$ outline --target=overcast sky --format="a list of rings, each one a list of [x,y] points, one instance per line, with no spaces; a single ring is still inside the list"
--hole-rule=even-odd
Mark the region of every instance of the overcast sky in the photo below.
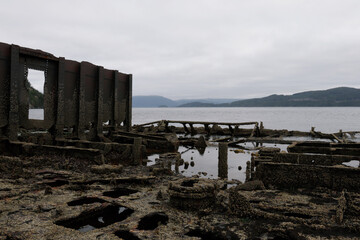
[[[133,74],[133,95],[161,95],[172,99],[187,98],[244,98],[261,97],[275,93],[288,94],[308,90],[326,89],[339,86],[360,87],[360,0],[202,0],[159,0],[67,1],[29,1],[7,0],[1,1],[0,16],[0,41],[43,50],[65,58],[80,61],[86,61],[122,72]]]

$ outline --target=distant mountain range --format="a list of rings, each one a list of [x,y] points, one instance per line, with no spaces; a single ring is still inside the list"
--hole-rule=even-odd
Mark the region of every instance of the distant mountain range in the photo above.
[[[214,99],[210,98],[202,99],[189,99],[171,100],[171,99],[160,96],[133,96],[132,101],[133,108],[134,107],[141,107],[145,108],[150,107],[177,107],[186,104],[197,102],[207,104],[217,104],[230,103],[238,100],[240,99]]]
[[[198,102],[194,102],[180,105],[179,107],[328,107],[337,106],[341,107],[350,106],[360,106],[360,89],[344,87],[339,87],[326,90],[310,91],[302,92],[291,95],[278,95],[274,94],[263,98],[256,98],[252,99],[240,100],[229,103],[217,104],[213,104]]]
[[[278,95],[276,94],[261,98],[247,99],[243,100],[235,99],[189,99],[173,100],[159,96],[133,96],[133,107],[310,107],[353,106],[360,106],[360,89],[345,87],[339,87],[326,90],[310,91],[302,92],[289,95]]]
[[[211,98],[201,99],[187,99],[173,100],[160,96],[133,96],[133,107],[214,107],[328,107],[337,106],[341,107],[352,106],[360,107],[360,89],[345,87],[339,87],[326,90],[310,91],[302,92],[290,95],[276,95],[276,94],[261,98],[247,99],[243,100],[235,99],[215,99]],[[43,108],[43,94],[35,89],[29,84],[29,96],[30,108]]]

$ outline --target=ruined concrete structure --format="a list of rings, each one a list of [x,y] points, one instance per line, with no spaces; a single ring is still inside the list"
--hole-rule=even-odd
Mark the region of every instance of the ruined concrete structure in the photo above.
[[[71,129],[72,137],[91,140],[102,138],[103,132],[103,124],[108,123],[109,129],[115,130],[120,127],[127,131],[131,128],[132,75],[121,73],[115,70],[106,69],[88,62],[77,62],[60,57],[56,57],[51,54],[38,50],[0,43],[0,135],[6,136],[11,140],[17,140],[20,129],[33,130],[48,130],[53,137],[59,139],[64,138],[64,129]],[[28,69],[43,70],[45,75],[44,96],[44,120],[37,120],[29,119],[29,90],[27,84]]]
[[[261,122],[237,122],[233,123],[165,120],[131,126],[131,75],[124,74],[88,63],[66,60],[41,51],[0,43],[0,165],[0,240],[79,239],[205,239],[213,240],[248,239],[359,239],[360,231],[360,167],[360,144],[352,141],[357,132],[324,134],[313,129],[309,132],[265,129]],[[45,76],[44,95],[45,120],[29,120],[29,98],[28,69],[42,70]],[[191,169],[203,160],[211,166],[211,159],[192,158],[203,154],[218,150],[218,175]],[[239,163],[246,160],[246,182],[230,178],[230,169],[236,167],[240,172],[245,166]],[[228,163],[229,151],[244,154],[235,161]],[[145,158],[152,153],[159,153],[159,157],[152,160]],[[302,137],[312,141],[299,142]],[[274,148],[262,144],[274,143]],[[286,153],[283,145],[288,145]],[[187,148],[180,151],[180,146]]]

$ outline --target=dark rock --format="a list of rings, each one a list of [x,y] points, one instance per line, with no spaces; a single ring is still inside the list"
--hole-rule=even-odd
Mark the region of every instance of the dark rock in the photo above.
[[[236,186],[236,190],[250,191],[257,190],[265,190],[265,187],[262,181],[258,180],[252,180],[254,181],[249,181],[243,184]]]
[[[206,148],[207,146],[204,136],[200,136],[198,140],[195,144],[195,147],[198,148]]]
[[[159,225],[160,223],[165,225],[168,223],[169,217],[165,213],[161,212],[153,212],[143,217],[139,222],[137,229],[142,230],[152,230],[156,229]]]
[[[260,156],[274,156],[275,154],[280,152],[280,148],[270,147],[262,147],[259,151]]]
[[[229,210],[231,213],[241,217],[250,216],[252,212],[252,209],[250,204],[248,200],[235,189],[233,189],[229,191]]]
[[[117,165],[104,164],[100,165],[97,165],[91,166],[91,172],[98,174],[102,174],[117,173],[121,173],[123,169],[123,166],[121,165]]]

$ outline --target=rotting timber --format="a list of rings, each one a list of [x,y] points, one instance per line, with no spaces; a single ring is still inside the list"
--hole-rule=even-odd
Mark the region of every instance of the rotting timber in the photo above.
[[[131,126],[131,75],[123,74],[84,62],[80,63],[55,57],[45,52],[0,43],[0,94],[2,101],[0,108],[1,137],[0,152],[0,239],[337,239],[357,239],[360,234],[360,180],[358,167],[347,167],[342,163],[360,159],[357,143],[353,143],[352,138],[359,132],[342,132],[327,134],[316,132],[314,128],[307,132],[265,129],[262,123],[255,122],[235,123],[163,120],[140,125]],[[247,165],[247,181],[243,183],[226,179],[211,179],[201,178],[197,175],[188,178],[179,174],[179,166],[186,164],[177,151],[179,144],[200,150],[217,143],[243,149],[243,142],[256,142],[256,151]],[[40,69],[47,73],[45,80],[45,118],[41,121],[28,119],[28,109],[27,90],[24,84],[27,68]],[[146,166],[146,154],[153,152],[162,153],[155,165]],[[288,152],[282,152],[277,148],[261,147],[262,143],[281,143],[289,145]],[[312,141],[301,142],[295,139],[307,138]]]

